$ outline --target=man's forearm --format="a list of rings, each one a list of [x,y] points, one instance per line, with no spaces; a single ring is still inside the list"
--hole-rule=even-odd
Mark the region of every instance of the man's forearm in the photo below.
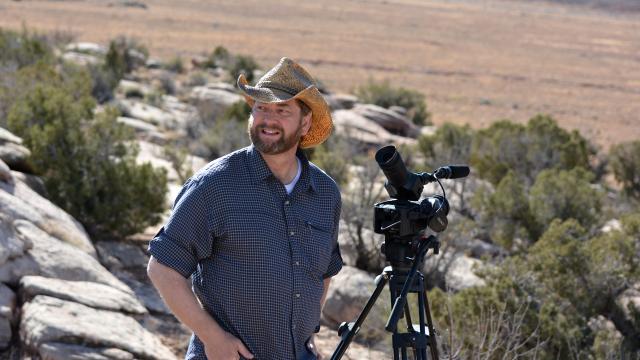
[[[217,323],[202,307],[192,291],[188,280],[174,270],[158,262],[155,258],[151,257],[147,271],[152,282],[169,308],[178,319],[195,333],[199,338],[212,337],[217,337],[224,331]]]

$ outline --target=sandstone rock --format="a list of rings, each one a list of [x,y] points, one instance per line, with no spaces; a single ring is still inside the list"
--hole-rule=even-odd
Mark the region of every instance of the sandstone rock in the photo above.
[[[14,143],[20,145],[23,143],[23,140],[9,131],[4,128],[0,127],[0,143]]]
[[[135,359],[134,355],[126,351],[115,348],[97,348],[80,345],[66,344],[64,343],[53,342],[49,343],[44,343],[38,347],[39,355],[45,360],[131,360]]]
[[[5,162],[0,159],[0,181],[5,182],[9,184],[14,184],[14,180],[13,176],[9,167]]]
[[[96,245],[101,263],[108,267],[110,270],[114,270],[126,268],[146,268],[149,258],[140,247],[135,245],[116,241],[100,241]]]
[[[338,240],[344,264],[350,266],[356,266],[356,262],[358,255],[358,250],[356,245],[357,241],[357,237],[355,225],[347,223],[341,220],[339,231]],[[384,240],[384,235],[374,233],[372,229],[363,228],[362,233],[363,245],[366,252],[371,254],[371,267],[376,267],[383,268],[385,259],[380,250],[380,246]]]
[[[69,52],[65,52],[62,56],[63,60],[79,66],[95,65],[99,65],[102,61],[99,57],[89,54],[82,53],[78,52],[71,51]]]
[[[42,179],[38,176],[24,173],[15,171],[10,171],[14,179],[19,181],[25,184],[32,190],[45,199],[48,198],[46,188]]]
[[[94,248],[86,232],[81,224],[70,215],[48,200],[42,197],[28,186],[20,181],[17,181],[14,186],[0,182],[0,212],[5,214],[12,219],[23,219],[35,224],[40,228],[52,235],[62,240],[95,257],[96,253]]]
[[[148,282],[139,282],[131,273],[124,271],[114,271],[114,275],[132,289],[138,299],[150,312],[158,314],[171,315],[173,314],[164,302],[155,288]]]
[[[167,177],[169,182],[182,183],[177,173],[170,162],[164,158],[164,147],[144,141],[138,141],[140,151],[137,156],[136,161],[140,164],[147,163],[151,163],[152,166],[158,168],[164,168],[167,172]],[[188,155],[185,161],[190,166],[194,173],[208,163],[204,158]]]
[[[325,100],[333,111],[343,109],[352,109],[358,101],[358,99],[356,96],[348,94],[328,94],[323,96]]]
[[[474,273],[474,269],[483,265],[482,261],[465,256],[457,256],[450,265],[445,275],[446,286],[453,291],[459,291],[468,288],[478,286],[485,286],[485,281]]]
[[[38,351],[43,344],[55,342],[66,342],[73,341],[97,347],[121,349],[132,354],[137,358],[154,359],[173,359],[177,358],[157,338],[146,330],[134,319],[117,312],[94,309],[84,305],[47,296],[40,295],[22,306],[22,320],[20,326],[20,334],[25,346],[33,351]]]
[[[0,266],[4,264],[11,259],[23,256],[26,251],[32,248],[33,244],[29,239],[23,240],[16,233],[13,224],[13,219],[9,218],[6,214],[0,213]]]
[[[65,280],[97,282],[108,285],[128,294],[132,294],[131,289],[121,282],[106,269],[93,257],[74,246],[68,244],[48,234],[30,222],[23,220],[15,220],[14,225],[17,234],[24,241],[29,241],[33,243],[33,248],[27,251],[26,255],[7,262],[8,270],[0,266],[0,280],[9,283],[17,283],[21,277],[28,275],[38,275]],[[8,274],[5,272],[12,271],[13,267],[27,268],[28,272]],[[13,276],[7,280],[6,276]]]
[[[139,119],[159,126],[166,129],[175,129],[177,125],[175,117],[170,113],[157,107],[138,101],[125,99],[117,101],[118,106],[124,116]]]
[[[8,165],[12,169],[24,172],[33,172],[32,166],[28,164],[27,159],[31,156],[31,152],[25,147],[17,143],[13,142],[4,142],[0,139],[0,159]]]
[[[200,109],[200,113],[207,114],[214,118],[224,113],[230,106],[239,101],[243,100],[242,96],[236,93],[235,90],[229,89],[222,89],[227,86],[217,85],[213,85],[217,87],[214,87],[210,84],[206,86],[198,86],[193,88],[189,96],[190,102],[198,108]],[[202,119],[209,121],[213,119]]]
[[[123,79],[118,83],[118,85],[114,91],[114,92],[125,97],[130,97],[127,95],[134,94],[139,94],[143,97],[151,93],[154,90],[149,86],[139,82]]]
[[[640,284],[635,284],[634,286],[627,289],[619,295],[616,301],[617,305],[621,308],[625,319],[629,323],[634,324],[636,329],[640,328],[640,323],[637,322],[640,320]]]
[[[12,328],[11,324],[13,320],[16,306],[16,296],[14,292],[4,284],[0,283],[0,349],[6,348],[10,343],[12,336]]]
[[[602,226],[601,231],[604,233],[608,233],[614,231],[618,231],[622,230],[622,226],[621,222],[617,219],[612,219],[608,221]]]
[[[135,314],[145,314],[147,311],[137,299],[130,293],[125,293],[107,285],[92,282],[80,281],[69,281],[51,278],[46,278],[38,276],[25,276],[20,280],[21,293],[23,299],[30,299],[40,295],[45,295],[86,305],[96,309],[100,309],[124,312]]]
[[[338,132],[344,135],[348,138],[373,147],[375,148],[392,143],[396,145],[405,144],[416,144],[415,139],[408,138],[392,134],[383,127],[375,122],[361,115],[356,113],[352,110],[337,110],[332,113],[334,124]]]
[[[353,111],[357,114],[361,115],[368,119],[373,121],[380,125],[392,134],[394,134],[406,137],[416,138],[420,133],[419,128],[403,115],[391,110],[372,104],[358,104],[354,106]]]
[[[94,55],[103,56],[107,54],[107,48],[101,45],[95,43],[85,42],[77,42],[68,44],[65,48],[66,51],[72,51],[86,54],[90,54]]]

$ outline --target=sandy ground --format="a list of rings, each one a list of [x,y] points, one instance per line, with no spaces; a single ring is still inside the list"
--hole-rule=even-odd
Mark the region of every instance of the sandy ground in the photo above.
[[[187,56],[209,52],[217,45],[223,45],[233,52],[252,55],[266,68],[285,55],[297,59],[332,90],[346,93],[370,79],[388,79],[392,84],[416,89],[424,93],[435,122],[451,121],[481,127],[497,119],[506,118],[522,122],[539,113],[552,114],[564,127],[576,129],[602,146],[640,138],[640,13],[609,13],[582,8],[553,5],[547,3],[498,0],[328,0],[321,1],[265,0],[258,1],[212,0],[144,0],[147,9],[123,6],[124,1],[77,0],[73,1],[7,1],[0,3],[0,27],[19,29],[23,24],[44,31],[72,31],[79,40],[103,43],[118,35],[136,37],[148,46],[154,56],[168,58],[178,55]]]

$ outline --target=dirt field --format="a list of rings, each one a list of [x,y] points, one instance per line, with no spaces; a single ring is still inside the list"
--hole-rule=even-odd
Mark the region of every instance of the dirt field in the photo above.
[[[19,29],[23,24],[44,31],[70,31],[78,35],[78,40],[104,43],[120,34],[136,37],[148,46],[154,56],[168,58],[178,54],[185,56],[207,52],[222,44],[234,53],[251,54],[265,67],[273,65],[283,55],[298,59],[332,90],[347,93],[370,78],[390,80],[393,84],[418,89],[424,93],[436,123],[447,121],[485,126],[495,119],[507,118],[523,122],[538,113],[552,114],[564,127],[578,130],[602,146],[640,138],[640,13],[612,13],[545,3],[498,0],[329,0],[321,1],[263,0],[257,1],[145,0],[146,9],[122,5],[126,1],[5,1],[0,4],[0,27]]]

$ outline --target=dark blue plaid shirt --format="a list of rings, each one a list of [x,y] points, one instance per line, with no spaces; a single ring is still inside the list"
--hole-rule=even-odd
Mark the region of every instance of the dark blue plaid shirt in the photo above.
[[[176,199],[170,219],[150,243],[149,252],[161,263],[174,269],[185,277],[192,276],[193,290],[205,308],[224,330],[241,339],[258,360],[316,359],[307,349],[306,343],[319,323],[323,280],[338,273],[343,265],[337,241],[341,202],[339,189],[332,179],[298,152],[302,165],[302,173],[293,191],[288,195],[283,184],[273,175],[260,154],[252,145],[213,161],[187,181]],[[194,335],[191,339],[186,359],[206,359],[202,342]]]

